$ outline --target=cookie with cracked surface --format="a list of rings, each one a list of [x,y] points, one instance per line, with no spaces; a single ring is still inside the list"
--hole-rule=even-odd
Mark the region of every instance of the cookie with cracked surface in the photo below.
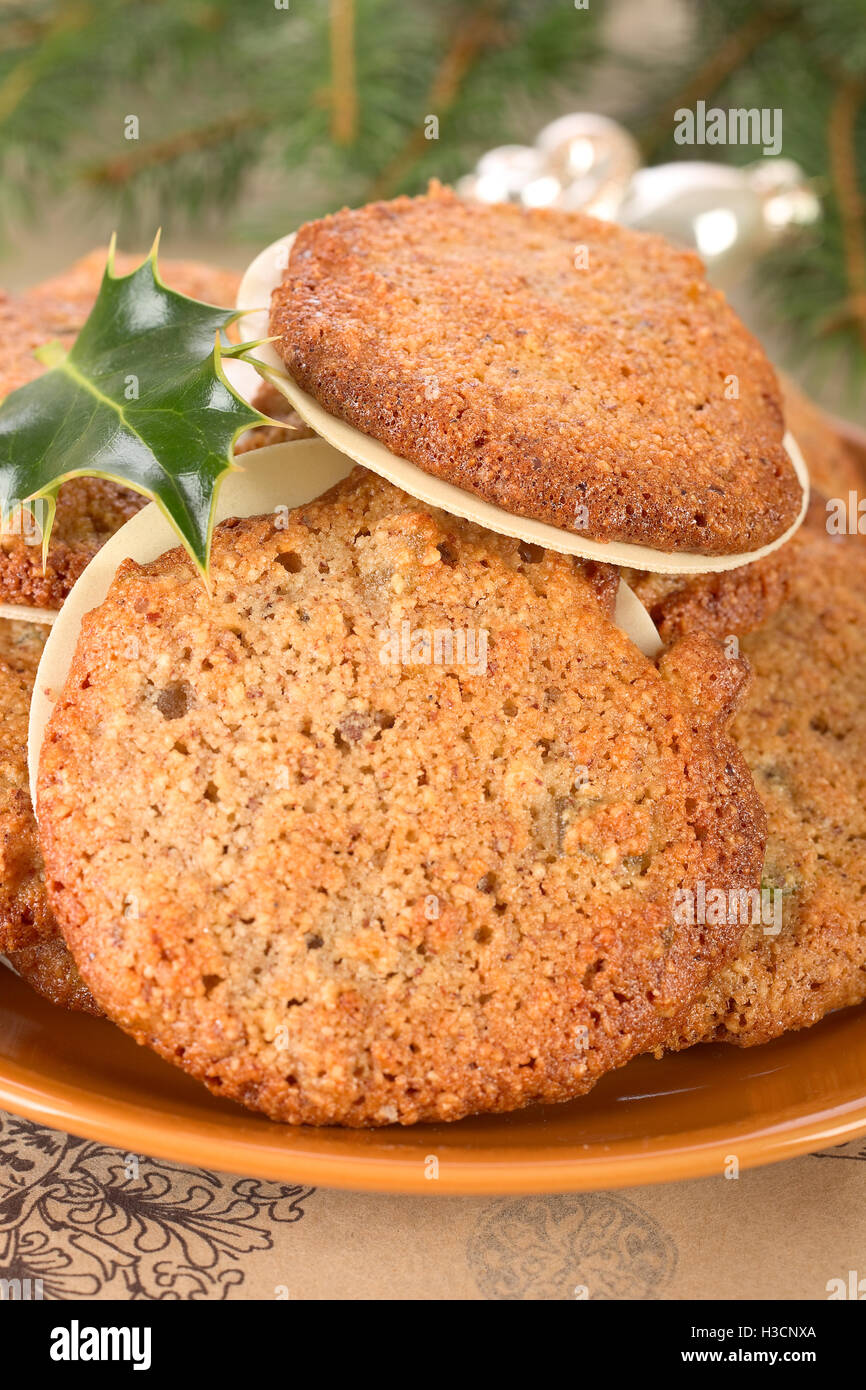
[[[43,995],[62,1006],[98,1012],[57,929],[45,892],[43,865],[30,798],[27,761],[27,728],[31,693],[47,630],[39,625],[0,619],[0,952],[8,955],[18,973]]]
[[[655,667],[612,622],[615,574],[490,533],[422,504],[360,468],[323,498],[291,513],[285,527],[271,516],[228,522],[216,529],[209,598],[180,549],[148,565],[123,564],[102,606],[90,613],[42,749],[37,797],[50,900],[82,975],[109,1018],[216,1091],[285,1122],[359,1126],[437,1120],[570,1098],[659,1038],[739,941],[740,929],[679,927],[671,909],[679,885],[701,879],[725,886],[757,883],[763,856],[763,817],[744,763],[723,731],[745,674],[706,636],[681,643]]]
[[[80,478],[64,483],[59,492],[46,566],[43,571],[41,546],[37,533],[29,537],[0,533],[0,602],[58,609],[89,560],[115,531],[148,500],[135,492],[99,478]],[[91,253],[61,274],[14,296],[0,290],[0,399],[40,375],[44,369],[33,355],[35,349],[55,339],[70,348],[93,307],[103,276],[107,254],[102,250]],[[229,305],[234,303],[239,279],[235,274],[195,263],[166,261],[159,266],[168,287],[193,297]],[[141,262],[139,257],[117,255],[115,259],[115,274],[127,275]]]
[[[698,628],[713,632],[720,640],[756,630],[786,601],[805,554],[795,536],[790,543],[751,565],[725,573],[688,576],[649,573],[645,571],[623,570],[623,576],[647,608],[664,640],[670,642]],[[838,426],[789,381],[783,379],[786,421],[806,457],[812,484],[807,526],[813,531],[826,527],[828,497],[847,499],[849,492],[862,493],[865,456],[852,441],[841,436]]]
[[[782,535],[797,517],[802,492],[783,444],[783,405],[773,367],[718,291],[708,286],[700,259],[660,239],[577,213],[470,206],[435,184],[428,195],[345,210],[299,229],[283,279],[272,295],[270,325],[289,372],[322,406],[424,470],[505,509],[597,540],[639,543],[663,551],[693,551],[709,555],[752,551]],[[575,247],[586,248],[586,265],[576,269]]]
[[[18,950],[8,952],[8,958],[17,974],[36,992],[56,1007],[102,1017],[101,1011],[81,978],[74,961],[62,937],[58,933]]]
[[[42,867],[28,785],[27,738],[30,699],[47,629],[34,624],[0,619],[0,951],[5,953],[55,933],[56,929],[45,895]]]
[[[700,1041],[726,1041],[745,1046],[763,1043],[786,1031],[811,1026],[831,1011],[866,1000],[866,774],[866,540],[860,536],[828,536],[820,502],[794,540],[784,550],[789,562],[786,597],[750,631],[744,630],[740,646],[753,671],[753,683],[730,729],[748,763],[767,814],[768,831],[764,884],[781,892],[781,922],[749,926],[737,958],[720,971],[675,1030],[673,1046],[684,1047]],[[742,613],[734,602],[711,610],[699,602],[690,616],[685,603],[679,605],[677,630],[736,631]]]

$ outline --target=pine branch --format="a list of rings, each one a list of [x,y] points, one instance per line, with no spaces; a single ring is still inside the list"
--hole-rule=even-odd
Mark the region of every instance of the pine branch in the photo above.
[[[0,31],[0,52],[26,47],[42,41],[50,34],[56,22],[54,18],[46,17],[6,19],[0,15],[3,27]]]
[[[85,28],[93,19],[92,7],[85,3],[72,3],[61,7],[59,13],[38,32],[31,36],[30,42],[38,41],[38,46],[34,47],[6,76],[0,86],[0,126],[18,109],[38,81],[43,71],[51,62],[53,41],[77,30]]]
[[[645,158],[649,162],[669,139],[677,111],[683,108],[691,108],[699,99],[709,97],[761,47],[767,40],[796,19],[796,13],[792,10],[754,13],[718,47],[698,70],[672,98],[666,100],[662,109],[653,120],[648,134],[638,138]]]
[[[351,145],[357,136],[359,103],[358,99],[355,54],[355,13],[354,0],[331,0],[330,11],[330,43],[332,76],[331,83],[332,137],[336,144],[343,146]]]
[[[846,277],[849,293],[846,311],[856,325],[861,341],[866,349],[866,203],[859,188],[856,141],[856,124],[858,113],[866,96],[866,82],[847,79],[841,82],[831,108],[828,135],[829,159],[834,189],[840,213]]]
[[[272,121],[271,113],[252,109],[202,126],[177,133],[163,140],[157,141],[115,159],[90,165],[82,171],[83,181],[93,186],[121,186],[146,169],[169,164],[186,155],[217,146],[238,135],[270,125]]]
[[[471,69],[488,47],[501,38],[497,0],[490,0],[482,9],[464,18],[458,26],[452,42],[437,69],[427,95],[425,111],[440,117],[448,112],[454,104]],[[419,124],[396,155],[375,180],[370,191],[370,200],[388,197],[424,152],[426,142],[423,127]]]
[[[143,206],[166,199],[179,219],[216,206],[258,240],[269,240],[292,223],[341,205],[421,187],[429,174],[454,180],[493,145],[531,140],[544,121],[581,104],[582,83],[601,59],[616,60],[596,23],[597,4],[576,23],[573,0],[330,0],[325,4],[293,4],[284,12],[265,0],[255,23],[239,0],[0,0],[0,235],[14,233],[50,200],[71,197],[77,180],[133,238]],[[785,154],[827,185],[824,222],[812,236],[787,241],[762,262],[761,278],[797,350],[866,370],[866,155],[863,106],[849,84],[866,83],[866,37],[856,0],[685,0],[697,18],[694,50],[644,65],[619,110],[642,139],[648,163],[672,156],[673,113],[711,95],[718,105],[782,107],[785,114]],[[120,137],[119,112],[126,109],[131,93],[146,139],[129,143]],[[440,117],[440,140],[425,140],[424,115]],[[733,147],[713,157],[742,164],[749,150]],[[237,196],[244,180],[253,183],[253,199]]]

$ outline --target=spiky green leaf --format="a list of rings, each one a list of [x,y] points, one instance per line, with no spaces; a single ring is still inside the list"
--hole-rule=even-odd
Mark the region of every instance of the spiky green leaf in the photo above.
[[[43,497],[47,504],[42,546],[47,549],[57,492],[66,480],[85,475],[102,477],[134,489],[157,502],[201,571],[207,570],[215,500],[220,480],[233,466],[233,445],[243,431],[268,419],[243,401],[224,376],[223,358],[244,357],[253,344],[229,345],[225,332],[238,316],[237,311],[201,303],[168,289],[159,278],[155,245],[147,260],[128,276],[114,276],[112,252],[94,308],[69,353],[52,343],[39,352],[47,372],[9,395],[0,407],[0,505],[5,516],[27,501]]]

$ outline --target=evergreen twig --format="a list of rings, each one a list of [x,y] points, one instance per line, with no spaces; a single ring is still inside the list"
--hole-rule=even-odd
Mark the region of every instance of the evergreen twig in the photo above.
[[[469,72],[478,58],[495,39],[499,30],[496,0],[492,0],[480,10],[463,18],[448,49],[435,72],[426,100],[426,114],[433,114],[441,119],[453,105]],[[420,122],[402,148],[375,180],[370,191],[370,199],[386,198],[400,183],[420,157],[425,147],[425,134]]]
[[[358,99],[355,54],[355,23],[354,0],[331,0],[330,15],[331,87],[330,93],[332,115],[331,134],[336,144],[344,146],[353,144],[357,134],[359,104]]]
[[[83,180],[90,185],[117,186],[122,185],[145,169],[168,164],[186,155],[220,145],[226,140],[243,133],[270,125],[272,117],[269,112],[251,109],[204,125],[179,132],[165,139],[151,143],[117,158],[89,165],[82,172]]]
[[[773,35],[796,18],[793,9],[754,13],[718,47],[672,98],[666,98],[662,109],[652,121],[648,133],[638,139],[645,158],[649,161],[669,139],[676,112],[683,108],[691,108],[700,98],[708,98],[733,73],[743,66],[750,56]]]
[[[861,340],[866,348],[866,226],[864,220],[866,205],[859,186],[855,138],[857,116],[866,95],[866,82],[849,79],[841,82],[831,107],[828,138],[830,168],[840,213],[846,276],[849,293],[846,310],[855,323]]]
[[[72,31],[84,28],[92,18],[92,9],[87,3],[73,3],[62,7],[51,21],[46,23],[41,33],[34,35],[31,42],[37,37],[39,46],[33,48],[13,67],[0,84],[0,124],[7,120],[21,104],[37,82],[43,70],[51,63],[53,41]]]

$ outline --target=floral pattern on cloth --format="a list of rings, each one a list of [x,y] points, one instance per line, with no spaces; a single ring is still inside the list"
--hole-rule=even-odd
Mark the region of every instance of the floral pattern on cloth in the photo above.
[[[244,1282],[243,1257],[273,1248],[272,1223],[290,1224],[303,1220],[306,1202],[316,1189],[235,1177],[129,1154],[0,1113],[0,1297],[69,1300],[105,1297],[129,1300],[231,1298]]]

